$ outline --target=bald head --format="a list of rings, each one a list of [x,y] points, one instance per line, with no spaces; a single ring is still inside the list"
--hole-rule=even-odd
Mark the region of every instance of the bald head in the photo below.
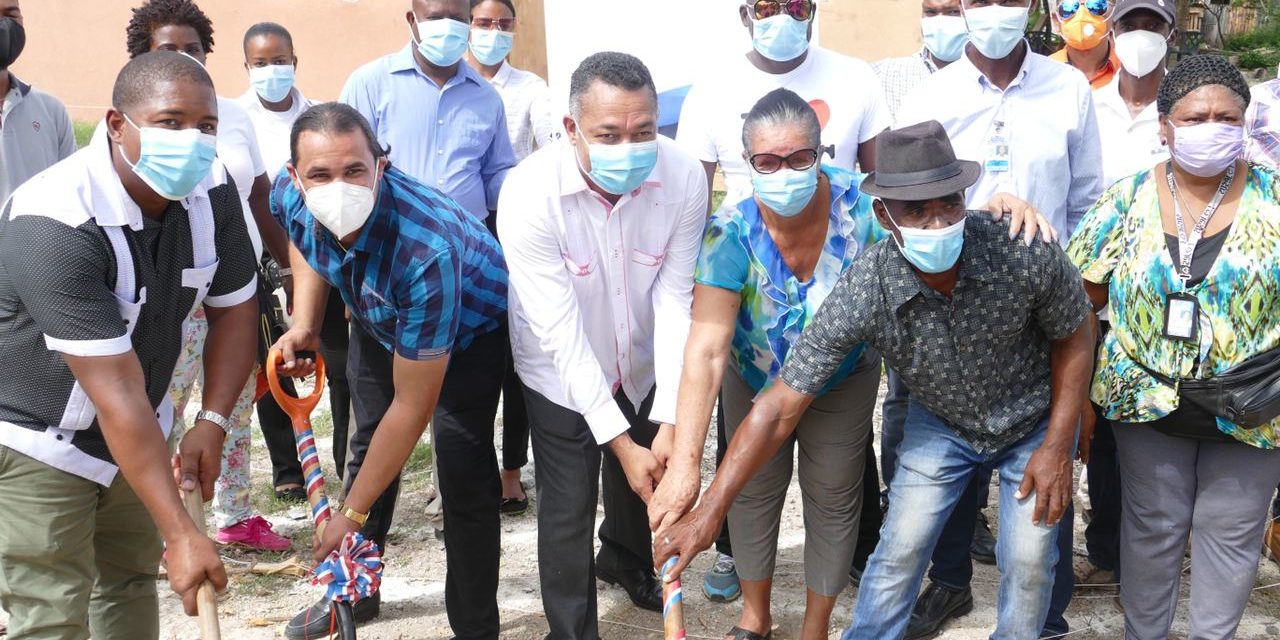
[[[164,84],[194,85],[205,88],[213,95],[213,83],[206,69],[188,55],[167,51],[153,51],[136,56],[120,71],[115,83],[112,96],[112,107],[118,111],[128,111],[145,101],[149,101],[154,98],[158,86]]]

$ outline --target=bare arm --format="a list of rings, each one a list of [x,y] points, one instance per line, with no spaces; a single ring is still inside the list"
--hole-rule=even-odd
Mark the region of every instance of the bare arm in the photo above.
[[[227,579],[214,545],[189,518],[179,497],[168,450],[154,411],[148,399],[144,374],[135,353],[130,352],[112,356],[74,356],[63,353],[64,360],[97,409],[98,421],[109,449],[125,479],[144,505],[166,543],[169,581],[174,591],[182,595],[188,614],[194,614],[196,588],[205,580],[211,580],[219,590],[225,588]],[[212,454],[217,460],[222,446],[221,431],[215,425],[201,424],[191,430],[210,432],[209,442],[217,441]],[[196,490],[196,482],[192,478],[183,480],[186,490]]]
[[[794,431],[801,417],[814,398],[796,391],[778,379],[769,389],[756,399],[752,409],[737,430],[712,483],[697,506],[673,525],[655,543],[655,567],[661,567],[671,556],[679,556],[679,561],[669,575],[676,578],[699,552],[709,547],[718,533],[729,507],[745,485],[774,454]]]
[[[1107,284],[1101,284],[1090,282],[1086,280],[1083,282],[1085,291],[1089,298],[1094,310],[1099,312],[1106,307],[1109,301],[1109,288]]]
[[[684,366],[681,377],[676,410],[675,446],[667,463],[667,470],[649,505],[650,528],[658,531],[692,508],[700,487],[700,467],[709,424],[727,361],[741,299],[740,293],[705,285],[695,285],[690,335],[684,351]]]
[[[393,363],[393,380],[395,392],[390,406],[377,427],[369,448],[361,473],[346,496],[345,505],[358,513],[368,513],[373,503],[400,473],[429,422],[437,404],[449,360],[447,356],[421,361],[410,360],[396,354]],[[323,540],[317,540],[315,558],[318,563],[339,544],[345,532],[358,530],[359,525],[344,517],[336,517],[326,530]]]
[[[875,144],[876,138],[874,137],[859,144],[857,153],[858,167],[861,172],[868,173],[875,171],[876,157]]]
[[[248,201],[253,218],[256,224],[264,245],[268,252],[283,269],[290,266],[290,244],[283,228],[270,212],[269,203],[271,184],[267,174],[263,173],[255,178]]]

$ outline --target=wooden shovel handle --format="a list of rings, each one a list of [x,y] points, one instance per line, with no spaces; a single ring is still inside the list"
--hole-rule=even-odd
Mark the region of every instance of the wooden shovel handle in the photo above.
[[[199,587],[197,593],[198,614],[202,640],[221,640],[217,609],[216,591],[212,583],[206,579]],[[200,530],[205,532],[205,522],[202,498],[198,489],[192,492],[180,491],[182,495],[185,509]]]

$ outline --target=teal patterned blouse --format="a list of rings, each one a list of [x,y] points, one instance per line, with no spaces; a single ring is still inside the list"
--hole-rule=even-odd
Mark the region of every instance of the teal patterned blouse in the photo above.
[[[1108,286],[1112,326],[1099,353],[1091,397],[1113,422],[1147,423],[1165,417],[1178,408],[1178,390],[1154,379],[1143,367],[1175,379],[1211,377],[1253,356],[1280,346],[1280,176],[1258,165],[1250,165],[1237,212],[1221,251],[1204,281],[1187,290],[1200,301],[1202,345],[1163,337],[1163,318],[1167,295],[1182,288],[1167,246],[1158,201],[1156,175],[1149,169],[1114,184],[1084,217],[1070,242],[1067,253],[1087,281]],[[1280,442],[1280,418],[1251,431],[1218,417],[1218,429],[1244,443],[1263,449],[1275,449]]]
[[[758,392],[772,383],[793,344],[836,284],[842,274],[865,249],[887,235],[873,217],[871,199],[857,189],[865,175],[823,165],[821,169],[830,183],[832,204],[826,241],[810,281],[802,282],[790,271],[766,228],[754,198],[748,198],[734,207],[724,207],[711,218],[705,233],[695,276],[696,283],[741,293],[741,303],[731,349],[731,361],[748,384]],[[851,374],[863,350],[860,345],[847,358],[822,391],[827,390]]]

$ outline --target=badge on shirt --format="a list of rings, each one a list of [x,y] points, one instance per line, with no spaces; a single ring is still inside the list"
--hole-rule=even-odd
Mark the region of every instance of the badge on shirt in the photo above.
[[[1184,341],[1195,341],[1198,325],[1198,301],[1193,295],[1183,292],[1169,294],[1166,303],[1164,326],[1164,337]]]
[[[1009,171],[1011,166],[1009,141],[1005,129],[1005,123],[997,120],[993,125],[993,131],[987,143],[985,169],[989,173],[1004,173]]]

